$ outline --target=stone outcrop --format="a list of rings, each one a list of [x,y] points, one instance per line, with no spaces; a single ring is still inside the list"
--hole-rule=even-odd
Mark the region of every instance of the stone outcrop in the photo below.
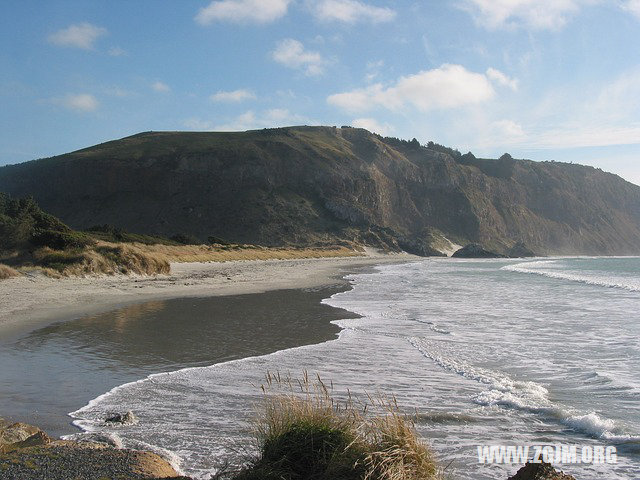
[[[170,478],[187,480],[187,477],[180,477],[170,464],[156,453],[124,449],[116,449],[104,444],[55,440],[51,439],[37,427],[20,423],[11,423],[0,419],[0,477],[4,480],[67,480],[73,478],[91,479],[110,478],[124,478],[132,480],[141,479]]]
[[[453,253],[452,257],[459,258],[502,258],[505,256],[485,249],[480,245],[478,244],[469,244]]]
[[[536,257],[540,255],[538,255],[530,249],[522,242],[517,242],[514,246],[509,249],[507,256],[511,258],[525,258]]]
[[[524,466],[513,476],[509,477],[509,480],[576,480],[573,476],[565,474],[562,472],[558,472],[553,466],[548,463],[543,462],[541,463],[528,463]]]
[[[125,425],[129,425],[137,423],[137,419],[132,411],[128,411],[124,413],[115,413],[105,420],[105,423],[118,424]]]
[[[17,422],[10,422],[4,419],[0,418],[0,448],[24,441],[36,434],[40,432],[40,429],[34,426]]]

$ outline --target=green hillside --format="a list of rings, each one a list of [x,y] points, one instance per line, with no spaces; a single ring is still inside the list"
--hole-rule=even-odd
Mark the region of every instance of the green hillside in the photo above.
[[[235,133],[147,132],[56,157],[0,168],[0,189],[17,196],[32,195],[44,208],[74,228],[83,230],[98,224],[114,225],[125,230],[170,237],[180,233],[203,241],[212,236],[234,243],[274,246],[314,246],[358,243],[433,255],[450,241],[460,244],[474,242],[504,254],[517,244],[542,254],[640,254],[640,188],[614,175],[589,167],[563,163],[517,160],[505,155],[498,159],[482,159],[430,142],[424,147],[417,142],[381,137],[362,129],[327,127],[290,127]]]

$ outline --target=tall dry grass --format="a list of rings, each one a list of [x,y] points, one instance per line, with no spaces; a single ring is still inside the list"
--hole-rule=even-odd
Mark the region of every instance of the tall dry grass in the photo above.
[[[44,271],[52,276],[77,276],[107,274],[134,274],[145,275],[166,274],[170,272],[170,263],[163,259],[147,253],[138,247],[126,244],[115,244],[99,243],[94,246],[83,249],[67,250],[53,250],[47,247],[42,248],[34,252],[34,259],[37,265],[44,267]]]
[[[152,245],[136,244],[131,246],[156,258],[164,260],[170,263],[203,262],[219,262],[243,260],[299,259],[306,258],[343,257],[358,256],[362,255],[363,251],[352,248],[340,246],[333,247],[299,248],[290,247],[286,248],[275,248],[246,245],[164,245],[158,244]]]
[[[170,273],[170,263],[199,262],[221,262],[237,260],[260,260],[358,256],[364,254],[361,250],[345,247],[315,248],[271,248],[241,245],[166,245],[158,244],[150,245],[139,243],[116,243],[97,241],[95,244],[81,248],[62,250],[55,250],[48,247],[42,247],[33,253],[33,264],[42,267],[44,272],[52,277],[69,276],[128,274],[151,275]]]
[[[4,264],[0,264],[0,280],[8,279],[10,278],[19,276],[20,274],[18,271]]]
[[[361,403],[351,397],[341,402],[334,399],[332,391],[319,377],[312,382],[305,372],[302,380],[295,381],[268,374],[263,390],[265,394],[265,403],[255,422],[256,439],[259,455],[250,465],[232,478],[236,480],[306,479],[325,480],[437,480],[445,478],[429,446],[419,438],[411,418],[401,413],[394,399],[367,396],[367,403]],[[288,392],[282,394],[283,386]]]

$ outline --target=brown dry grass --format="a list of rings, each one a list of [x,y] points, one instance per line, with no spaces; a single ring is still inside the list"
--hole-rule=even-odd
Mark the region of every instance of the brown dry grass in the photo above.
[[[63,251],[53,250],[47,247],[42,248],[34,252],[34,259],[38,265],[44,267],[44,271],[51,276],[79,276],[101,274],[135,274],[144,275],[167,274],[171,271],[168,261],[150,254],[135,246],[126,244],[112,244],[100,243],[94,246],[81,250],[67,250]]]
[[[137,243],[130,246],[135,249],[159,260],[163,260],[170,263],[203,262],[219,262],[243,260],[301,259],[306,258],[345,257],[359,256],[364,255],[362,251],[342,246],[332,247],[304,248],[273,248],[245,245],[182,245],[178,246],[162,245],[146,245]]]
[[[395,400],[383,396],[373,397],[367,395],[367,404],[355,401],[350,395],[347,401],[339,402],[334,399],[330,388],[319,377],[314,381],[310,381],[306,371],[302,380],[295,381],[268,374],[266,384],[262,387],[265,394],[265,404],[255,423],[256,435],[260,456],[248,467],[235,476],[235,480],[248,480],[286,478],[306,478],[305,473],[313,473],[313,478],[339,480],[441,480],[445,477],[430,448],[417,434],[412,418],[401,413]],[[280,393],[283,388],[289,393]]]
[[[164,245],[160,244],[150,245],[139,243],[115,243],[98,241],[93,245],[83,248],[56,250],[46,247],[36,250],[28,264],[41,268],[44,273],[51,277],[125,274],[153,275],[170,273],[170,263],[203,262],[219,262],[245,260],[299,259],[306,258],[339,257],[362,256],[364,251],[342,246],[310,248],[270,248],[247,245]],[[7,266],[0,264],[0,279],[20,274]]]
[[[16,270],[6,265],[2,264],[0,264],[0,280],[8,279],[13,277],[20,276],[20,273]]]

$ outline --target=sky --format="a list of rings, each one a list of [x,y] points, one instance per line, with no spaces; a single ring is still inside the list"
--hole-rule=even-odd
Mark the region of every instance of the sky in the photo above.
[[[20,0],[0,2],[0,165],[55,155],[144,131],[157,130],[230,131],[293,125],[350,125],[366,128],[382,135],[442,144],[493,159],[507,152],[516,158],[572,162],[596,166],[640,185],[640,0],[161,0],[47,1]]]

